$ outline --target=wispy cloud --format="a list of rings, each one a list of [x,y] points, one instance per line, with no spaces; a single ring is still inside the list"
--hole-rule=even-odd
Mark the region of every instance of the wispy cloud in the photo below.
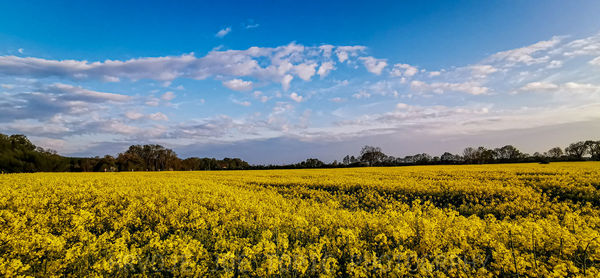
[[[238,100],[236,99],[232,99],[232,102],[239,105],[247,107],[251,106],[251,102],[247,101]]]
[[[412,81],[410,85],[412,90],[418,92],[431,92],[435,93],[440,94],[447,92],[462,92],[474,95],[479,95],[486,94],[489,90],[489,88],[481,86],[481,85],[475,82],[456,83],[442,82],[438,82],[428,83],[421,81],[414,80],[416,81]]]
[[[226,28],[219,30],[215,35],[216,37],[221,38],[225,37],[227,35],[232,31],[231,27],[226,27]]]
[[[174,99],[177,96],[171,91],[167,91],[169,92],[165,92],[161,97],[161,99],[166,100],[164,101],[169,101]]]

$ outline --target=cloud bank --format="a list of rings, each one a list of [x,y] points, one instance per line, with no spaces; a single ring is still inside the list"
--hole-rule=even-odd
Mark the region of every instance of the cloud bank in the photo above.
[[[177,56],[143,57],[126,60],[93,61],[12,56],[0,56],[0,133],[25,133],[39,142],[47,142],[66,154],[84,154],[102,145],[119,146],[136,143],[157,143],[189,150],[190,146],[208,146],[276,142],[302,142],[308,145],[343,145],[367,136],[391,140],[399,134],[418,137],[485,136],[496,132],[545,128],[596,122],[600,120],[600,34],[583,38],[555,37],[482,57],[479,63],[432,69],[382,57],[370,56],[366,46],[323,45],[309,46],[295,43],[274,47],[252,47],[241,50],[213,50],[200,57],[191,52]],[[225,28],[221,37],[232,31]]]

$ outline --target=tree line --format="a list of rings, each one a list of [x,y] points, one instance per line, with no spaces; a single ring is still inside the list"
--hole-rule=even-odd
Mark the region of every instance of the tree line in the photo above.
[[[214,170],[273,169],[322,168],[378,166],[428,165],[437,164],[471,164],[535,162],[546,163],[558,161],[569,161],[600,160],[600,141],[591,140],[575,142],[563,149],[559,147],[554,147],[543,153],[537,152],[531,155],[523,152],[511,145],[491,149],[484,147],[466,147],[461,154],[453,154],[449,152],[445,152],[439,156],[433,156],[423,153],[402,157],[387,156],[380,147],[370,146],[363,146],[358,156],[347,155],[338,162],[326,163],[316,158],[310,158],[298,163],[283,165],[252,165],[238,158],[226,158],[222,159],[193,157],[182,159],[172,150],[159,145],[152,144],[144,145],[132,145],[125,152],[119,153],[116,157],[110,156],[85,158],[60,156],[54,151],[35,146],[25,135],[8,135],[0,134],[0,172],[6,173],[23,172],[94,172],[117,171],[170,171]]]
[[[587,140],[589,141],[580,141],[569,145],[564,150],[560,147],[555,147],[543,153],[536,152],[532,155],[522,152],[512,145],[507,145],[502,147],[490,149],[483,147],[469,147],[465,148],[462,154],[453,154],[449,152],[445,152],[439,156],[432,156],[426,153],[415,154],[403,157],[397,157],[386,155],[380,147],[371,146],[365,145],[360,151],[359,155],[346,155],[339,162],[336,160],[331,163],[327,163],[315,158],[310,158],[304,161],[298,163],[283,165],[254,165],[250,169],[288,169],[311,168],[330,168],[353,167],[380,166],[436,165],[453,164],[479,164],[502,163],[529,163],[534,162],[545,163],[563,161],[571,161],[600,160],[600,141]]]
[[[445,152],[439,156],[432,156],[426,153],[411,155],[403,157],[395,157],[384,154],[381,148],[372,146],[364,146],[357,157],[348,155],[342,159],[342,165],[349,166],[388,166],[438,164],[477,164],[500,163],[514,163],[535,162],[546,163],[560,161],[569,161],[600,160],[600,141],[589,140],[572,143],[563,150],[561,147],[554,147],[543,153],[536,152],[532,155],[522,152],[512,145],[506,145],[502,147],[494,148],[487,148],[482,146],[476,147],[468,147],[463,150],[462,154],[453,154],[449,152]]]
[[[0,172],[6,173],[27,172],[97,172],[120,171],[159,171],[176,170],[180,171],[197,170],[218,170],[233,169],[237,170],[251,168],[248,163],[238,158],[225,158],[221,160],[213,158],[203,158],[193,157],[180,159],[173,150],[164,147],[160,145],[132,145],[124,152],[119,154],[115,157],[108,155],[101,157],[82,158],[78,157],[67,157],[59,155],[54,151],[35,146],[25,135],[9,135],[0,134]]]

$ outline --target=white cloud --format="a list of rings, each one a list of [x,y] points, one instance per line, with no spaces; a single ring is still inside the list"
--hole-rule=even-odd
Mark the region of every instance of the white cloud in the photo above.
[[[430,73],[429,71],[429,76],[431,77],[435,77],[440,75],[442,73],[439,71],[431,71]]]
[[[451,107],[439,105],[431,106],[413,106],[403,103],[398,103],[394,111],[383,113],[362,115],[354,119],[340,121],[338,124],[342,126],[353,126],[360,130],[360,126],[369,127],[374,129],[383,127],[386,128],[399,129],[398,124],[406,124],[412,126],[419,126],[420,130],[427,127],[432,131],[438,131],[438,129],[447,129],[446,125],[451,124],[455,128],[467,121],[471,120],[476,117],[481,117],[487,115],[490,111],[488,106],[467,106]]]
[[[156,98],[152,97],[148,99],[145,103],[146,105],[155,107],[159,105],[160,101],[158,98]]]
[[[454,134],[466,131],[497,130],[545,125],[554,121],[569,123],[576,121],[600,119],[597,111],[600,88],[595,65],[600,65],[600,60],[592,42],[579,45],[559,43],[550,47],[537,45],[534,50],[521,50],[487,59],[475,64],[455,67],[449,65],[447,70],[429,71],[405,64],[390,63],[391,69],[381,65],[378,58],[371,65],[374,70],[379,65],[388,75],[366,76],[351,69],[367,67],[364,46],[351,49],[331,45],[305,46],[293,43],[276,47],[253,47],[243,50],[216,49],[198,58],[192,53],[179,56],[147,57],[121,61],[78,61],[0,56],[1,82],[14,83],[13,89],[0,91],[0,131],[21,129],[28,133],[50,134],[54,137],[85,134],[105,138],[110,137],[123,142],[132,138],[176,145],[186,139],[197,142],[225,140],[236,141],[252,138],[266,139],[287,136],[304,139],[327,138],[355,138],[356,134],[380,134],[414,130]],[[207,119],[177,121],[143,111],[139,104],[162,105],[172,98],[161,95],[160,84],[175,87],[177,78],[202,80],[211,79],[248,90],[261,86],[263,92],[250,90],[245,99],[229,101],[254,106],[238,118],[219,114],[217,99],[211,99],[211,105],[203,107],[216,116]],[[89,81],[134,82],[123,84],[109,84],[111,88],[119,86],[132,96],[99,92],[71,85],[59,86],[39,84],[67,79],[74,84],[97,84]],[[302,106],[313,108],[318,123],[314,127],[306,120],[308,114],[294,111],[295,101],[306,102],[313,101]],[[314,75],[331,78],[309,85],[303,82],[295,83],[299,88],[290,89],[293,78],[311,80]],[[196,95],[189,94],[182,109],[203,103]],[[311,107],[317,101],[345,103]],[[334,121],[339,116],[349,121],[338,126]],[[580,53],[588,56],[575,59],[567,53]],[[156,91],[141,91],[150,83]],[[550,92],[543,95],[524,95],[529,92]],[[455,107],[435,105],[439,103],[465,105]],[[337,68],[343,71],[339,75],[333,74]],[[271,99],[273,104],[260,104]],[[458,94],[441,94],[451,91]],[[193,87],[191,80],[184,80]],[[376,100],[367,98],[377,96]]]
[[[138,112],[128,111],[130,112],[126,112],[125,115],[128,119],[135,120],[136,120],[140,119],[144,117],[144,114]]]
[[[107,76],[114,77],[124,77],[133,80],[137,80],[146,78],[164,81],[168,81],[181,76],[183,69],[192,63],[198,60],[192,55],[141,58],[124,61],[114,60],[107,60],[103,62],[95,62],[91,63],[86,61],[68,60],[49,60],[40,58],[28,57],[6,56],[0,56],[0,73],[7,75],[27,76],[36,77],[48,77],[52,76],[72,78],[77,80],[90,78],[103,79]]]
[[[585,93],[589,93],[600,92],[600,85],[596,85],[587,83],[567,82],[562,84],[556,84],[548,82],[531,82],[519,88],[519,91],[526,92],[557,92],[570,94]]]
[[[435,93],[440,94],[450,91],[457,92],[461,92],[473,95],[480,95],[488,93],[489,88],[481,86],[481,85],[475,82],[454,83],[444,82],[440,82],[428,83],[421,81],[416,80],[411,82],[410,86],[413,91],[424,92],[431,92]]]
[[[335,69],[333,62],[329,61],[322,63],[317,72],[318,75],[322,78],[323,78],[328,75],[328,74],[330,71]]]
[[[34,120],[16,120],[11,123],[7,124],[8,128],[27,134],[25,135],[30,135],[34,134],[39,136],[42,135],[50,135],[67,134],[71,132],[70,128],[58,123],[50,121],[46,122],[42,122]],[[46,147],[45,145],[42,146]]]
[[[364,62],[363,63],[368,71],[377,75],[380,75],[382,71],[387,65],[386,59],[377,59],[373,57],[369,56],[370,57],[360,57],[359,59]]]
[[[232,27],[226,27],[226,28],[219,30],[215,35],[216,37],[221,38],[225,37],[226,35],[230,33],[232,29],[230,28]]]
[[[335,52],[337,57],[338,57],[339,62],[342,63],[348,60],[350,57],[359,55],[357,54],[366,50],[366,47],[362,46],[340,46],[338,47],[337,47]]]
[[[180,56],[144,57],[127,60],[110,60],[90,62],[83,60],[52,60],[32,57],[0,56],[0,74],[10,76],[22,76],[39,78],[48,77],[68,78],[78,81],[92,79],[101,80],[107,82],[119,82],[125,79],[134,81],[149,79],[162,82],[163,86],[170,86],[172,81],[179,78],[187,78],[199,80],[210,78],[221,80],[249,77],[262,81],[277,83],[290,78],[285,75],[292,75],[308,81],[317,71],[317,66],[321,64],[318,70],[321,77],[326,75],[335,68],[330,58],[333,51],[341,60],[354,62],[353,58],[366,49],[364,46],[334,46],[324,45],[316,47],[311,47],[290,43],[291,44],[275,47],[253,47],[243,50],[213,50],[202,57],[196,57],[194,53],[184,54]],[[376,63],[373,69],[377,70],[381,63]]]
[[[521,91],[544,91],[555,90],[559,88],[559,86],[555,84],[546,82],[531,82],[520,88]]]
[[[315,68],[317,67],[317,63],[304,63],[294,66],[294,70],[298,76],[302,79],[306,81],[309,81],[316,71]]]
[[[66,93],[66,97],[70,97],[78,99],[94,100],[98,100],[118,102],[122,102],[127,101],[131,99],[131,97],[126,95],[111,93],[101,92],[89,90],[83,88],[61,83],[55,83],[47,88],[52,91],[56,91]]]
[[[396,108],[399,109],[406,109],[410,107],[408,104],[404,103],[397,103]]]
[[[130,125],[125,124],[117,120],[110,120],[112,121],[107,121],[107,122],[100,126],[100,128],[102,131],[114,134],[118,134],[133,135],[140,134],[142,131],[142,129],[138,127]]]
[[[334,47],[333,45],[323,45],[319,46],[319,48],[323,53],[323,56],[326,58],[330,58],[332,53],[332,51]]]
[[[18,51],[21,55],[22,54],[24,53],[24,49],[23,48],[19,48]]]
[[[557,60],[552,60],[552,62],[551,60],[546,68],[550,69],[554,69],[559,68],[563,66],[563,61]]]
[[[149,115],[148,114],[148,118],[154,121],[168,121],[168,117],[164,114],[160,112],[155,112],[157,113],[153,113]]]
[[[172,91],[168,91],[164,93],[161,97],[162,100],[168,101],[173,100],[176,96]]]
[[[232,90],[239,91],[244,91],[251,90],[252,88],[252,82],[250,81],[246,81],[239,79],[233,79],[231,80],[222,82],[223,85],[228,88]]]
[[[536,54],[542,51],[550,49],[560,43],[563,38],[556,36],[551,39],[546,41],[541,41],[525,47],[510,50],[499,52],[493,55],[489,58],[489,62],[505,62],[504,66],[511,67],[517,64],[521,64],[530,65],[545,62],[550,58],[546,55],[536,56]]]
[[[563,87],[568,90],[576,92],[585,92],[600,91],[600,85],[588,84],[584,83],[568,82],[564,84],[563,83]]]
[[[53,150],[62,149],[69,144],[66,140],[49,138],[42,138],[38,140],[36,140],[36,145],[40,145]]]
[[[415,126],[419,133],[424,132],[432,135],[459,134],[485,134],[492,135],[488,131],[503,131],[521,129],[525,130],[537,127],[552,126],[557,127],[563,124],[581,122],[597,121],[600,117],[600,102],[582,105],[565,105],[558,107],[523,107],[512,109],[493,109],[488,105],[481,105],[456,107],[438,106],[411,106],[410,109],[378,114],[367,114],[352,120],[346,120],[338,122],[339,126],[354,130],[361,133],[382,134],[392,131],[415,132]]]
[[[290,94],[290,98],[296,102],[302,102],[304,100],[303,96],[297,94],[297,93],[294,92]]]
[[[582,39],[578,39],[570,42],[564,47],[560,50],[564,55],[568,57],[587,56],[595,56],[600,55],[600,33],[595,34],[597,35],[590,36]]]
[[[134,112],[128,111],[131,106],[142,101],[140,98],[117,94],[101,92],[61,83],[55,83],[51,85],[43,85],[35,83],[34,87],[21,86],[18,90],[29,90],[33,92],[17,92],[5,95],[0,102],[0,125],[8,123],[12,125],[21,119],[28,122],[21,127],[11,126],[12,130],[26,130],[28,135],[48,135],[66,137],[76,134],[80,135],[94,133],[98,134],[110,130],[111,125],[121,123],[120,118],[135,119],[142,117]]]
[[[102,80],[106,82],[120,82],[120,78],[114,76],[110,76],[106,75],[102,77]]]
[[[407,77],[411,77],[415,75],[418,71],[418,68],[407,64],[395,64],[392,69],[390,73],[392,76],[399,77],[403,76]]]
[[[491,65],[472,65],[474,66],[470,66],[470,68],[474,77],[481,78],[485,78],[489,75],[498,71],[499,70]]]
[[[232,99],[232,102],[239,105],[247,107],[251,106],[251,102],[247,101],[241,101],[236,99]]]
[[[364,90],[362,90],[357,93],[353,94],[352,97],[356,99],[370,98],[371,96],[371,94]]]
[[[290,88],[290,84],[293,78],[293,76],[289,74],[287,74],[282,78],[281,82],[283,90],[286,91]]]
[[[347,60],[348,60],[348,53],[344,51],[340,51],[336,53],[337,56],[339,61],[342,63]]]
[[[271,98],[263,94],[263,92],[259,91],[255,91],[253,94],[254,98],[259,99],[262,103],[266,102]]]

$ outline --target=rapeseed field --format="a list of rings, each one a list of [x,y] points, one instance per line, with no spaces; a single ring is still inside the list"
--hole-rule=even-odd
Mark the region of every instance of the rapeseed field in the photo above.
[[[298,170],[88,173],[0,174],[0,273],[4,276],[144,277],[175,276],[246,277],[250,276],[273,277],[396,277],[409,276],[432,277],[567,277],[598,277],[600,273],[600,162],[573,163],[388,167]]]

